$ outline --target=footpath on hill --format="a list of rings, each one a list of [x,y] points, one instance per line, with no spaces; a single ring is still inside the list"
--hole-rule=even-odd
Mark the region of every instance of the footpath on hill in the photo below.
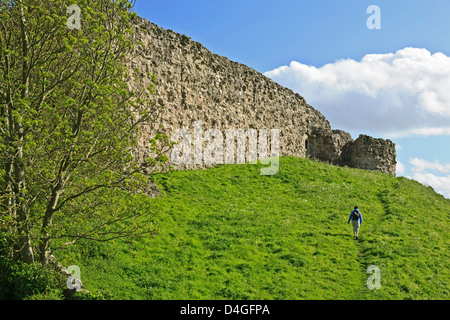
[[[158,234],[135,241],[125,241],[93,246],[85,244],[77,249],[83,252],[78,261],[67,260],[67,263],[80,265],[83,273],[83,283],[90,289],[107,290],[120,298],[131,299],[295,299],[449,299],[448,245],[450,202],[430,189],[413,181],[376,172],[337,167],[311,160],[287,157],[280,159],[280,170],[275,176],[260,176],[257,164],[227,165],[205,170],[180,171],[154,177],[162,192],[162,197],[149,200],[158,225]],[[351,226],[347,224],[348,216],[355,205],[360,207],[364,220],[358,241],[353,239]],[[380,289],[367,288],[368,279],[375,274],[366,272],[371,265],[380,269]]]

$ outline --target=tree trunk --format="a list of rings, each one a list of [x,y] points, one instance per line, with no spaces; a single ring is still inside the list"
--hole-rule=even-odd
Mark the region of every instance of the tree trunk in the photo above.
[[[44,217],[42,226],[41,231],[41,241],[39,246],[40,256],[40,262],[44,264],[48,264],[50,260],[51,253],[50,248],[50,237],[49,228],[51,224],[54,211],[50,206],[47,209]]]
[[[18,116],[13,119],[12,127],[13,125],[13,146],[14,152],[13,157],[14,183],[13,183],[15,202],[15,208],[17,216],[17,230],[19,235],[18,244],[18,251],[20,259],[27,263],[34,263],[34,255],[31,240],[31,230],[30,215],[26,192],[26,178],[23,148],[25,141],[25,136],[22,118]],[[18,2],[21,17],[20,24],[22,40],[22,87],[21,98],[26,99],[28,95],[29,83],[29,68],[28,59],[29,47],[25,16],[22,2]],[[11,105],[11,111],[13,106]]]
[[[50,242],[51,236],[50,238],[49,228],[51,225],[53,216],[57,209],[56,209],[59,199],[60,195],[64,192],[64,182],[60,177],[59,181],[52,191],[52,195],[46,209],[41,229],[41,242],[39,247],[40,253],[40,261],[44,264],[48,264],[50,260],[51,253],[50,248]]]
[[[13,167],[12,162],[10,158],[8,158],[3,161],[5,161],[4,166],[4,170],[5,190],[3,191],[5,195],[3,199],[2,200],[2,204],[4,209],[4,213],[9,215],[14,219],[16,218],[15,211],[14,209],[13,211],[13,194],[12,190],[13,190],[11,177],[13,174]]]
[[[25,171],[23,161],[23,149],[20,145],[17,149],[17,158],[13,166],[15,173],[14,190],[16,209],[15,207],[17,218],[17,229],[19,236],[17,247],[20,259],[26,263],[34,263],[34,255],[31,243],[31,229],[29,208],[26,199]],[[22,139],[20,139],[20,144]]]

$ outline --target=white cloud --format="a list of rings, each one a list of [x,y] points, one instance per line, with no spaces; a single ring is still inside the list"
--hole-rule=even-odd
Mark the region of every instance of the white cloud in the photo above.
[[[404,130],[400,132],[396,132],[391,134],[390,138],[397,138],[411,136],[425,136],[423,137],[432,136],[437,136],[450,135],[450,127],[446,128],[443,127],[441,128],[427,127],[429,128],[415,128]]]
[[[431,186],[435,191],[444,195],[445,197],[450,199],[450,164],[442,164],[438,161],[432,162],[421,159],[415,158],[410,160],[410,164],[413,166],[412,169],[413,176],[411,178],[425,185]],[[431,173],[430,171],[434,171],[436,173]]]
[[[450,199],[450,175],[448,176],[438,176],[428,173],[420,174],[416,174],[415,173],[413,179],[425,185],[431,186],[436,192],[441,194],[445,197],[449,199]]]
[[[450,164],[446,164],[444,165],[442,164],[438,161],[432,162],[425,160],[417,158],[415,158],[410,160],[410,164],[413,165],[412,171],[416,173],[421,173],[429,170],[434,171],[436,171],[442,173],[450,173]]]
[[[450,135],[450,57],[440,53],[431,54],[427,49],[405,48],[394,53],[380,54],[368,54],[359,61],[348,59],[325,65],[319,68],[292,61],[289,66],[283,66],[265,73],[270,78],[304,96],[307,102],[323,113],[335,128],[365,132],[371,132],[390,137],[441,135]]]
[[[402,175],[405,173],[405,168],[404,164],[398,161],[397,160],[396,169],[396,174],[397,176]]]

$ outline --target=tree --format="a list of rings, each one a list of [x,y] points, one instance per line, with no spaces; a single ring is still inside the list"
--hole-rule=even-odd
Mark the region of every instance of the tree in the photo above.
[[[114,210],[113,201],[125,201],[123,190],[133,191],[144,190],[151,177],[143,172],[151,172],[168,160],[164,155],[171,145],[166,136],[158,135],[151,141],[155,156],[140,164],[132,155],[142,126],[148,125],[158,109],[151,100],[151,88],[145,88],[138,92],[132,92],[128,84],[134,79],[132,70],[128,68],[134,49],[132,38],[133,3],[127,0],[68,1],[22,0],[0,0],[0,180],[1,222],[14,237],[14,255],[29,264],[37,260],[48,264],[52,252],[50,245],[52,241],[59,241],[59,245],[71,244],[81,239],[106,241],[117,237],[134,235],[150,231],[131,221],[149,212],[134,212],[130,210]],[[81,28],[68,28],[68,7],[75,4],[81,9]]]

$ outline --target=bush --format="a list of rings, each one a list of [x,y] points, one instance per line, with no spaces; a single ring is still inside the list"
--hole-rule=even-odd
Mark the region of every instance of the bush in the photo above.
[[[51,296],[56,297],[61,296],[64,285],[64,281],[63,277],[50,267],[41,265],[37,263],[33,264],[28,264],[18,261],[14,261],[8,258],[2,256],[0,259],[0,299],[5,300],[21,300],[29,298],[35,295],[40,296],[44,296],[51,293]]]

